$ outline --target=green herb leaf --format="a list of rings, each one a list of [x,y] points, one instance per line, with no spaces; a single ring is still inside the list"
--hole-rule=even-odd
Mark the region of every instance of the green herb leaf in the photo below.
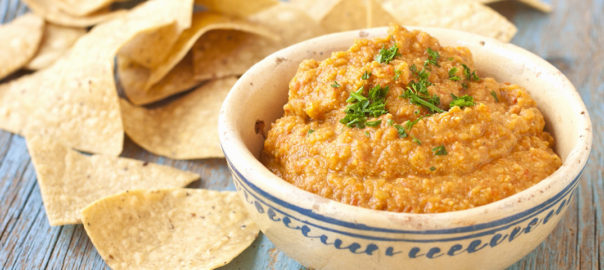
[[[362,76],[361,79],[366,80],[368,80],[371,75],[371,72],[369,72],[365,71]]]
[[[432,150],[435,156],[436,155],[446,155],[448,154],[446,150],[444,145],[439,145],[441,146],[434,147]]]
[[[397,130],[398,134],[400,138],[406,138],[408,136],[407,132],[403,126],[399,125],[394,125],[394,126]]]
[[[379,53],[378,54],[375,58],[376,62],[383,63],[387,64],[395,58],[398,54],[398,47],[396,43],[389,48],[387,49],[384,48],[380,49]]]
[[[457,69],[458,68],[454,67],[452,68],[448,71],[449,79],[453,81],[458,81],[462,79],[460,77],[456,75]]]
[[[431,170],[429,171],[434,171],[437,169],[433,166],[432,165],[429,169]]]
[[[438,67],[440,67],[440,65],[438,63],[440,56],[438,52],[431,49],[432,48],[427,48],[428,59],[424,62],[424,66],[427,67],[429,64],[434,65]]]
[[[365,128],[365,126],[376,126],[380,124],[382,120],[367,121],[367,117],[378,117],[381,115],[388,113],[385,106],[385,100],[389,87],[387,86],[383,87],[379,86],[375,86],[369,90],[368,96],[363,96],[364,87],[360,87],[357,91],[350,93],[350,97],[346,101],[351,104],[346,107],[346,116],[339,122],[349,127]]]
[[[339,88],[341,85],[336,81],[335,81],[330,85],[334,88]]]
[[[454,99],[450,102],[449,106],[452,107],[457,106],[461,108],[475,105],[474,98],[468,95],[465,95],[461,97],[458,97],[451,93],[451,97]]]
[[[308,134],[312,134],[315,130],[313,129],[309,129],[308,132]]]
[[[415,74],[419,80],[417,81],[412,81],[408,84],[405,92],[400,96],[407,99],[413,104],[423,106],[430,110],[432,112],[437,112],[441,113],[445,111],[436,106],[440,104],[440,100],[437,95],[430,96],[427,87],[432,84],[428,79],[430,74],[423,68],[420,72],[414,64],[410,68],[411,72]]]
[[[496,102],[500,102],[499,101],[498,97],[495,91],[493,89],[490,93],[494,98]]]
[[[412,141],[419,145],[421,145],[422,144],[420,140],[415,137],[412,136]]]
[[[390,126],[392,126],[394,122],[392,119],[388,119],[387,124]]]
[[[400,76],[402,71],[398,69],[396,69],[394,70],[395,74],[393,78],[393,80],[398,80]]]

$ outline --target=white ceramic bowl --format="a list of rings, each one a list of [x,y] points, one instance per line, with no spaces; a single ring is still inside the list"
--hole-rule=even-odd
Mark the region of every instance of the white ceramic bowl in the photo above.
[[[263,137],[258,131],[260,121],[266,123],[266,128],[283,113],[282,108],[287,100],[289,82],[302,59],[313,58],[322,60],[334,51],[347,50],[357,38],[383,37],[387,35],[386,27],[327,35],[303,42],[274,53],[255,65],[239,79],[226,99],[220,112],[219,127],[220,141],[234,178],[235,185],[253,218],[267,237],[281,250],[305,266],[321,269],[501,269],[510,265],[530,252],[548,236],[563,215],[574,196],[578,181],[589,155],[592,137],[591,123],[586,109],[578,93],[566,77],[552,65],[533,54],[516,46],[468,33],[444,29],[420,28],[439,39],[443,46],[466,46],[472,51],[477,69],[483,74],[494,77],[498,80],[519,84],[528,90],[545,116],[547,124],[546,129],[554,134],[556,142],[555,150],[562,158],[563,164],[556,172],[531,188],[499,201],[467,210],[434,214],[412,214],[370,210],[333,201],[297,188],[270,172],[257,158],[263,146]]]

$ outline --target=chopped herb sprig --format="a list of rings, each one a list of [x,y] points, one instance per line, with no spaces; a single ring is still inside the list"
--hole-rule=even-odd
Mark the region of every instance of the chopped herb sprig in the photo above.
[[[454,99],[450,102],[449,106],[452,107],[457,106],[461,108],[465,107],[474,106],[475,104],[474,100],[472,96],[466,95],[459,97],[458,97],[451,93],[451,97]]]
[[[398,47],[396,43],[387,49],[383,47],[380,50],[376,56],[375,59],[377,62],[382,63],[388,64],[391,61],[398,55]]]
[[[345,110],[346,116],[339,122],[351,128],[365,128],[365,126],[377,126],[381,124],[381,120],[367,121],[367,117],[378,117],[384,114],[388,113],[385,106],[385,100],[389,87],[387,86],[384,87],[376,86],[370,89],[367,96],[363,96],[364,87],[360,87],[357,91],[351,92],[349,97],[345,102],[350,103]]]
[[[439,145],[441,146],[437,146],[432,149],[432,150],[435,156],[436,155],[446,155],[448,154],[444,145]]]

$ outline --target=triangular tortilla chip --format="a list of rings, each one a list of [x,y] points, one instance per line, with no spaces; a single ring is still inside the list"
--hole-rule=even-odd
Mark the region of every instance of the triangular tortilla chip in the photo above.
[[[200,36],[209,31],[219,29],[227,29],[245,31],[269,37],[274,37],[274,35],[262,27],[252,24],[246,21],[229,17],[215,13],[207,12],[201,12],[193,15],[193,19],[191,27],[183,32],[171,49],[170,52],[164,60],[162,64],[152,69],[146,84],[145,90],[151,88],[152,85],[158,82],[175,66],[180,62],[199,38]]]
[[[278,4],[279,0],[255,0],[251,1],[231,0],[195,0],[195,4],[201,5],[212,11],[219,12],[219,13],[243,17],[253,14],[277,4]]]
[[[397,23],[407,26],[416,26],[439,27],[454,29],[470,32],[498,39],[505,42],[509,42],[517,31],[516,27],[501,15],[492,9],[472,0],[380,0],[384,9],[397,19]]]
[[[178,6],[192,11],[192,0],[184,1],[157,0],[147,2],[134,9],[125,17],[99,25],[77,41],[73,48],[65,56],[48,68],[5,85],[0,85],[0,128],[19,133],[44,134],[73,148],[87,152],[117,155],[122,151],[123,133],[118,100],[113,75],[113,63],[115,52],[138,32],[171,23],[179,13],[173,12]]]
[[[338,32],[366,28],[368,24],[368,8],[366,0],[344,0],[335,5],[320,21],[321,26],[328,32]]]
[[[143,105],[155,102],[190,89],[202,83],[195,78],[193,70],[193,58],[190,52],[161,80],[146,91],[142,91],[143,88],[150,71],[131,60],[125,57],[118,57],[118,74],[124,93],[130,102],[136,105]]]
[[[85,16],[90,14],[101,9],[109,6],[110,4],[120,0],[55,0],[54,3],[56,5],[63,11],[68,14],[75,16]]]
[[[367,27],[370,28],[377,27],[386,26],[397,21],[386,11],[383,8],[376,0],[368,0],[368,23]]]
[[[47,24],[44,31],[42,42],[35,56],[26,66],[27,69],[34,70],[42,69],[49,66],[53,63],[69,50],[78,39],[86,33],[85,28],[79,28],[67,27],[51,24]]]
[[[262,36],[247,32],[231,30],[214,30],[205,34],[195,45],[192,50],[195,79],[201,81],[211,79],[222,78],[228,76],[241,75],[254,64],[281,47],[277,42]]]
[[[225,265],[247,248],[257,236],[259,229],[251,220],[241,200],[234,192],[193,189],[174,189],[170,190],[136,190],[105,198],[92,204],[82,211],[82,218],[85,230],[101,256],[112,269],[213,269]]]
[[[317,22],[321,21],[330,11],[332,11],[335,6],[339,3],[347,0],[289,0],[289,3],[294,7],[301,11],[306,12],[311,18]]]
[[[55,24],[60,25],[74,27],[86,27],[94,25],[117,18],[124,15],[127,11],[120,10],[114,11],[110,11],[106,9],[102,9],[92,14],[83,17],[70,15],[61,10],[55,2],[57,0],[23,0],[32,11],[40,16],[44,17],[48,21]]]
[[[68,224],[75,224],[80,222],[80,211],[89,204],[101,198],[133,189],[149,189],[183,187],[200,177],[199,175],[169,167],[131,159],[100,155],[89,156],[81,154],[62,145],[42,137],[27,137],[27,144],[30,155],[36,171],[41,192],[48,219],[52,226]]]
[[[124,100],[120,102],[123,118],[125,131],[132,140],[145,149],[153,153],[175,159],[195,159],[213,157],[224,157],[219,144],[217,127],[218,115],[222,102],[235,82],[236,78],[230,77],[209,82],[187,94],[167,104],[148,109],[143,107],[136,107]]]
[[[267,28],[281,38],[281,44],[283,47],[326,33],[319,24],[304,11],[299,9],[288,3],[280,3],[278,4],[248,17],[248,20],[263,26]]]
[[[17,18],[8,24],[0,25],[0,57],[0,79],[1,79],[19,69],[29,62],[35,54],[41,42],[44,31],[44,20],[33,13],[28,13]]]

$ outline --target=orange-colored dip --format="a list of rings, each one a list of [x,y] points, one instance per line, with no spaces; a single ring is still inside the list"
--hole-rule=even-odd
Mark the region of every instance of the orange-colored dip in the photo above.
[[[426,33],[393,26],[388,37],[374,40],[360,39],[348,51],[336,52],[323,61],[304,60],[290,83],[288,103],[284,107],[284,115],[273,123],[264,144],[261,160],[272,172],[300,188],[343,203],[369,208],[399,212],[432,213],[466,209],[486,204],[510,196],[535,184],[554,172],[561,164],[561,159],[552,151],[553,137],[544,130],[544,118],[527,92],[520,86],[500,83],[491,78],[483,78],[474,68],[471,52],[465,47],[442,47],[437,40]],[[376,86],[389,88],[384,101],[387,113],[375,117],[367,116],[367,121],[382,120],[377,126],[350,127],[340,121],[347,116],[351,93],[363,86],[362,95],[368,98],[370,89]],[[414,104],[403,95],[409,87],[420,80],[418,72],[423,69],[427,74],[429,96],[437,95],[441,102],[437,105],[443,112],[432,113],[426,106]],[[398,54],[391,61],[381,63],[375,60],[381,49],[392,48],[396,45]],[[458,97],[467,95],[473,98],[474,104],[470,106],[448,106],[453,99],[452,94]],[[428,49],[438,53],[436,61],[425,63],[432,58]],[[405,129],[407,121],[414,121],[421,117],[411,128]],[[471,71],[465,74],[463,64]],[[470,72],[476,72],[479,77],[473,77]],[[400,133],[402,127],[406,136]]]

